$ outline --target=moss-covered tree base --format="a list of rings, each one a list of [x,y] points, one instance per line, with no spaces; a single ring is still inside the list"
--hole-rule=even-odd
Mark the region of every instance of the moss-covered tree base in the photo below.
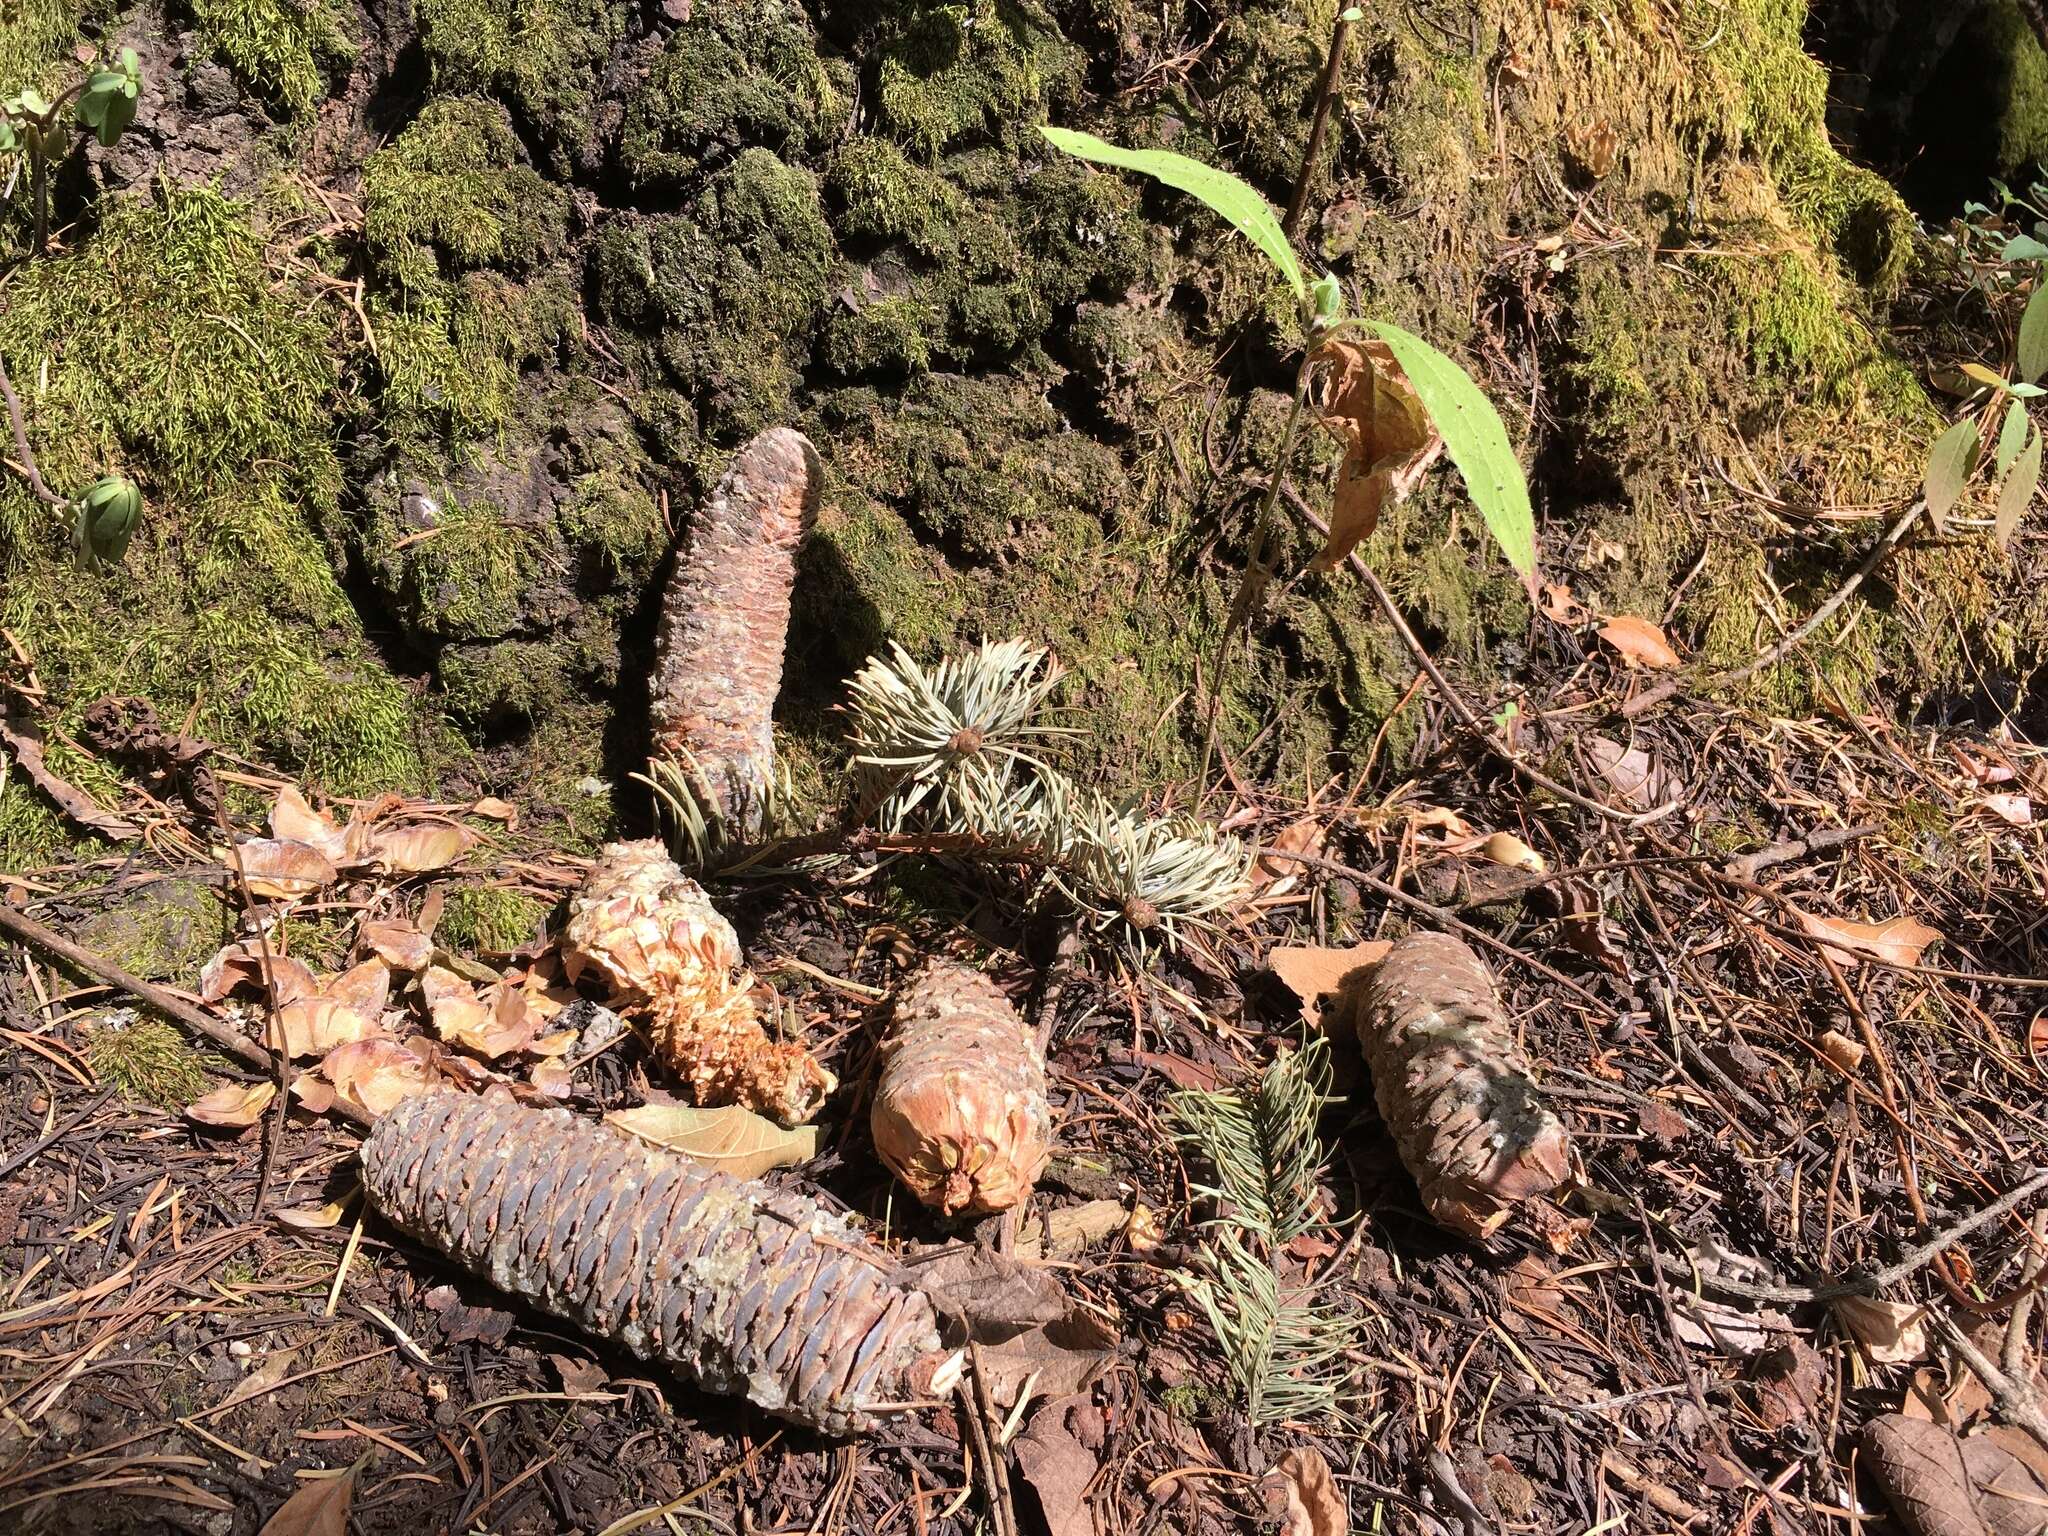
[[[1016,631],[1053,643],[1075,671],[1094,756],[1119,790],[1148,791],[1189,775],[1214,692],[1222,745],[1241,772],[1314,780],[1358,763],[1410,679],[1404,651],[1350,578],[1300,576],[1313,543],[1295,527],[1234,665],[1214,668],[1298,337],[1258,258],[1187,199],[1054,156],[1030,129],[1047,117],[1230,164],[1284,203],[1297,170],[1334,3],[1255,0],[1222,17],[1182,4],[697,0],[683,11],[547,0],[425,0],[357,21],[311,7],[207,6],[180,20],[54,2],[0,22],[0,88],[59,83],[81,42],[146,44],[158,117],[59,180],[64,250],[10,279],[0,337],[45,475],[64,488],[116,467],[143,482],[151,513],[123,568],[87,577],[18,479],[0,486],[0,613],[67,725],[104,693],[137,694],[226,747],[343,794],[390,787],[513,792],[542,836],[583,846],[607,831],[641,742],[650,609],[671,529],[745,435],[789,419],[821,444],[832,487],[803,564],[784,730],[804,781],[828,796],[839,680],[887,638],[927,653],[963,637]],[[1418,330],[1465,359],[1501,404],[1536,476],[1546,574],[1590,606],[1657,617],[1702,662],[1744,661],[1839,582],[1916,476],[1939,416],[1881,329],[1916,236],[1897,194],[1831,148],[1798,0],[1492,0],[1457,28],[1378,7],[1356,26],[1302,241],[1360,308]],[[2037,666],[2048,610],[2003,555],[1967,537],[1913,549],[1813,654],[1756,678],[1752,696],[1778,709],[1973,689],[1987,667],[2020,678]],[[1486,693],[1568,657],[1577,640],[1533,613],[1443,472],[1364,546],[1428,643]],[[0,795],[0,863],[24,868],[82,844],[20,775]],[[1303,497],[1322,503],[1335,449],[1311,441],[1290,469]],[[89,791],[113,795],[111,770],[58,740],[52,764]],[[201,144],[234,199],[183,175]]]

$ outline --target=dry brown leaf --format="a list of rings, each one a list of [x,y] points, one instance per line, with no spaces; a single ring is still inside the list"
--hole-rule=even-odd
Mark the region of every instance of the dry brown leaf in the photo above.
[[[291,1083],[290,1091],[309,1112],[317,1114],[324,1113],[333,1106],[336,1097],[333,1085],[320,1076],[317,1068],[299,1072]]]
[[[1960,1441],[1949,1431],[1936,1424],[1898,1414],[1885,1414],[1868,1422],[1863,1433],[1864,1457],[1902,1523],[1916,1536],[1989,1536],[1989,1529],[1978,1510]]]
[[[1100,1470],[1098,1458],[1068,1427],[1070,1410],[1089,1411],[1088,1397],[1077,1394],[1044,1404],[1037,1410],[1024,1432],[1012,1444],[1013,1453],[1027,1485],[1037,1497],[1047,1536],[1096,1536],[1096,1526],[1086,1498]]]
[[[277,1210],[272,1214],[279,1223],[293,1230],[308,1231],[330,1230],[340,1224],[347,1209],[348,1200],[336,1200],[317,1207],[296,1207]]]
[[[450,992],[435,999],[429,1006],[436,1032],[443,1038],[491,1060],[525,1049],[537,1034],[541,1021],[521,991],[500,983],[479,994],[463,995]]]
[[[372,827],[363,851],[365,858],[387,872],[404,874],[439,870],[455,862],[477,839],[469,830],[452,822],[415,822],[393,827],[381,825]]]
[[[258,940],[244,940],[225,946],[202,967],[199,992],[203,1002],[219,1002],[243,988],[262,994],[265,962]],[[293,957],[272,953],[268,961],[278,1003],[282,1004],[316,993],[320,986],[309,968]]]
[[[7,747],[24,774],[77,823],[111,841],[125,841],[140,836],[140,826],[98,806],[90,797],[50,769],[45,761],[42,728],[25,718],[10,718],[0,712],[0,743]]]
[[[978,1344],[996,1404],[1007,1407],[1034,1375],[1033,1391],[1055,1397],[1082,1391],[1109,1367],[1119,1336],[1104,1319],[1077,1303],[1057,1270],[1024,1263],[985,1248],[957,1245],[932,1258],[905,1266],[901,1279],[926,1293],[946,1326],[946,1342],[956,1344],[961,1336]]]
[[[391,978],[391,971],[380,959],[372,958],[359,963],[343,973],[320,983],[320,993],[374,1018],[380,1016],[388,1003]]]
[[[1862,1347],[1872,1362],[1883,1364],[1907,1363],[1925,1358],[1929,1350],[1923,1321],[1927,1310],[1918,1305],[1857,1296],[1837,1297],[1831,1304],[1838,1322]]]
[[[1316,853],[1324,843],[1325,832],[1320,819],[1305,817],[1290,824],[1269,840],[1269,846],[1278,853]],[[1299,860],[1283,857],[1270,857],[1263,853],[1253,862],[1252,883],[1255,892],[1266,892],[1299,875],[1305,866]]]
[[[497,797],[482,797],[468,807],[468,814],[488,819],[502,821],[509,831],[516,827],[519,813],[516,805]]]
[[[1544,615],[1562,626],[1574,629],[1587,621],[1590,615],[1573,593],[1570,585],[1561,583],[1546,583],[1543,587],[1543,599],[1539,607]]]
[[[384,1035],[379,1016],[361,1011],[331,997],[317,995],[294,1000],[278,1009],[276,1024],[283,1032],[283,1047],[292,1058],[321,1056],[340,1046]]]
[[[1617,651],[1627,665],[1659,670],[1673,669],[1681,665],[1681,658],[1671,646],[1660,627],[1648,620],[1632,615],[1618,615],[1611,618],[1597,630],[1598,635]]]
[[[1310,361],[1328,365],[1316,410],[1322,425],[1346,445],[1333,498],[1328,538],[1313,568],[1330,571],[1373,531],[1384,506],[1405,500],[1443,449],[1443,441],[1389,347],[1379,340],[1354,341],[1332,340],[1317,348]]]
[[[1392,946],[1389,941],[1371,940],[1343,948],[1312,946],[1277,946],[1268,954],[1268,966],[1301,1001],[1304,1019],[1313,1027],[1323,1027],[1322,1012],[1323,1000],[1343,990],[1348,978],[1355,984],[1369,968],[1377,964]]]
[[[573,1083],[573,1072],[566,1062],[558,1060],[543,1060],[536,1063],[529,1076],[532,1087],[545,1095],[555,1098],[565,1097],[570,1093]]]
[[[1337,1487],[1331,1470],[1320,1450],[1303,1446],[1287,1453],[1267,1475],[1263,1485],[1270,1513],[1282,1519],[1281,1536],[1348,1536],[1350,1525],[1347,1501]]]
[[[473,1000],[478,996],[475,986],[464,977],[443,966],[431,965],[421,973],[418,984],[421,995],[430,1007],[446,998],[468,998]]]
[[[1547,863],[1542,855],[1513,833],[1499,831],[1488,836],[1478,849],[1481,856],[1496,864],[1532,873],[1544,873],[1547,869]]]
[[[796,1164],[816,1156],[819,1132],[815,1124],[788,1129],[739,1106],[706,1109],[670,1104],[650,1104],[606,1114],[606,1122],[633,1136],[739,1178],[753,1178],[773,1168]]]
[[[363,1457],[339,1474],[305,1482],[265,1524],[257,1536],[348,1536],[355,1481],[373,1453],[365,1453]]]
[[[185,1116],[201,1124],[224,1128],[242,1129],[257,1124],[277,1093],[276,1084],[268,1081],[248,1084],[228,1084],[212,1091],[186,1107]]]
[[[294,899],[307,896],[333,883],[337,877],[335,865],[315,847],[304,843],[279,839],[256,839],[242,842],[228,853],[226,863],[244,877],[252,894],[268,898]]]
[[[1442,830],[1448,840],[1472,837],[1473,832],[1469,823],[1458,813],[1448,808],[1419,805],[1408,807],[1408,818],[1411,828],[1416,831]]]
[[[437,1075],[417,1056],[387,1038],[369,1038],[336,1046],[324,1059],[320,1067],[338,1097],[376,1118],[407,1098],[437,1086]]]
[[[2024,794],[2004,793],[1986,794],[1981,803],[1984,810],[1999,820],[2014,826],[2030,825],[2033,821],[2030,798]]]
[[[1861,1043],[1848,1038],[1837,1031],[1830,1030],[1823,1033],[1816,1043],[1823,1055],[1846,1073],[1853,1074],[1859,1070],[1866,1056],[1866,1049]]]
[[[403,919],[365,921],[358,930],[358,943],[392,969],[410,973],[426,969],[434,951],[431,937]]]
[[[1625,800],[1645,810],[1655,807],[1670,786],[1648,753],[1641,748],[1625,747],[1605,736],[1596,734],[1585,738],[1586,753],[1593,767],[1616,793]]]
[[[314,811],[296,786],[286,785],[278,793],[269,817],[270,826],[275,839],[312,846],[332,863],[339,864],[346,858],[345,834],[326,813]]]
[[[260,1365],[256,1367],[230,1390],[216,1407],[215,1411],[249,1399],[277,1387],[289,1373],[300,1346],[290,1346],[273,1350]]]
[[[1799,926],[1813,937],[1820,940],[1841,959],[1860,960],[1866,957],[1905,967],[1918,965],[1926,949],[1944,935],[1905,914],[1873,925],[1844,919],[1817,917],[1793,907]]]

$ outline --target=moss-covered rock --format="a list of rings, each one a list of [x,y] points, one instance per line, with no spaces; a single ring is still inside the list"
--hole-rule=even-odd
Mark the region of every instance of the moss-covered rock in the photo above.
[[[354,58],[359,47],[350,29],[355,13],[328,0],[192,0],[191,10],[204,46],[231,67],[245,84],[294,115],[307,114],[327,93],[329,76]]]
[[[631,18],[628,8],[602,0],[419,0],[414,9],[421,46],[442,89],[458,94],[492,89],[546,136],[564,165],[595,159],[592,139],[595,100],[605,71],[624,43]]]
[[[213,886],[186,878],[150,882],[127,891],[80,926],[75,937],[84,947],[145,980],[170,982],[190,987],[203,966],[231,936],[230,912]]]

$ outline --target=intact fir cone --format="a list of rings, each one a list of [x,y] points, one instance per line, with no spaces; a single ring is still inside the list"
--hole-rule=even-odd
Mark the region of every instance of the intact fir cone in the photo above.
[[[739,841],[761,836],[774,770],[771,716],[782,678],[797,547],[814,516],[820,472],[816,450],[802,434],[788,427],[763,431],[743,448],[711,496],[691,520],[688,537],[662,599],[651,698],[654,758],[675,760],[722,819],[726,836]]]
[[[1469,1237],[1484,1237],[1506,1220],[1514,1204],[1556,1189],[1569,1176],[1566,1130],[1540,1099],[1529,1068],[1501,1009],[1490,975],[1478,957],[1460,940],[1444,934],[1420,933],[1395,943],[1366,984],[1358,1019],[1359,1040],[1372,1074],[1377,1103],[1432,1217]]]
[[[1048,1160],[1050,1133],[1044,1058],[1030,1029],[998,988],[980,972],[935,959],[898,994],[871,1116],[872,1137],[881,1156],[920,1200],[947,1215],[991,1213],[1015,1206],[1028,1195]]]
[[[592,972],[609,984],[615,1006],[647,1016],[656,1053],[706,1107],[739,1104],[795,1126],[811,1119],[838,1084],[800,1043],[771,1040],[760,1021],[755,979],[747,969],[737,935],[697,883],[684,874],[657,840],[609,844],[571,904],[561,943],[566,971],[573,982]]]
[[[643,1359],[665,1361],[711,1392],[740,1393],[765,1410],[834,1435],[872,1428],[879,1410],[949,1391],[958,1360],[941,1352],[933,1306],[923,1294],[891,1283],[887,1258],[844,1220],[801,1196],[726,1175],[568,1114],[458,1093],[414,1095],[380,1119],[361,1151],[369,1202],[394,1224],[507,1291],[620,1344]]]

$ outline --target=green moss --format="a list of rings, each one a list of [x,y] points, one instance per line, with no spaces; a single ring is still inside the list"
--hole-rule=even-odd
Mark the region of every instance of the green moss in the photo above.
[[[190,1104],[208,1090],[211,1073],[223,1067],[219,1059],[197,1052],[174,1026],[154,1019],[114,1015],[90,1028],[85,1055],[96,1077],[131,1099],[174,1110]]]
[[[229,939],[229,913],[212,886],[190,880],[165,880],[145,884],[80,925],[75,936],[80,944],[145,980],[168,981],[187,986],[193,984],[202,965]]]
[[[629,9],[603,0],[419,0],[414,9],[421,42],[438,84],[463,92],[489,88],[504,94],[524,117],[540,127],[559,148],[576,147],[589,133],[592,107],[605,68],[625,35]]]
[[[449,891],[435,935],[438,942],[462,954],[506,953],[536,941],[551,905],[520,891],[496,887],[466,886]]]
[[[562,241],[566,202],[563,192],[517,160],[518,146],[503,107],[474,97],[433,99],[389,147],[370,157],[364,172],[364,229],[368,241],[417,284],[421,276],[437,275],[438,268],[416,255],[420,246],[432,246],[450,270],[485,266],[527,268],[556,249]]]
[[[802,8],[787,0],[698,0],[687,23],[675,29],[644,84],[628,102],[619,150],[621,162],[638,185],[687,180],[696,174],[708,155],[743,145],[764,147],[791,161],[820,146],[845,118],[844,92],[851,78],[820,58],[818,41]]]
[[[844,240],[903,241],[922,256],[939,256],[951,247],[950,229],[958,210],[958,198],[944,178],[911,162],[897,145],[885,139],[858,135],[836,148],[824,164],[824,182],[834,213],[834,227]]]
[[[657,218],[617,218],[599,232],[596,260],[598,299],[605,317],[641,333],[640,352],[692,400],[710,430],[734,436],[750,434],[787,414],[793,371],[809,358],[811,333],[825,299],[833,247],[814,180],[763,149],[747,149],[708,183],[686,212]]]
[[[326,320],[274,286],[242,207],[203,189],[172,190],[159,203],[119,202],[76,252],[25,266],[15,276],[0,327],[0,349],[17,379],[38,381],[25,392],[31,434],[45,475],[58,487],[78,486],[108,468],[124,468],[142,483],[150,508],[123,568],[95,575],[77,571],[50,516],[12,477],[0,486],[0,621],[24,641],[69,728],[86,705],[107,693],[147,696],[168,721],[192,720],[200,735],[344,790],[415,784],[421,766],[405,693],[370,655],[315,529],[336,507],[340,478],[328,412],[335,346]],[[17,810],[0,813],[25,843],[36,816]],[[107,615],[122,615],[118,643],[107,634]]]
[[[508,525],[498,508],[482,502],[467,504],[450,499],[432,513],[426,528],[395,554],[409,614],[422,632],[442,640],[494,639],[510,632],[518,621],[520,599],[537,558],[539,539],[533,530]]]
[[[486,646],[451,646],[441,651],[436,665],[448,712],[460,725],[480,729],[501,726],[509,722],[527,722],[551,714],[570,700],[571,684],[560,648],[543,642],[508,640]]]
[[[822,359],[835,371],[848,378],[879,374],[900,376],[924,371],[930,366],[931,345],[928,333],[933,319],[921,301],[903,296],[877,300],[858,311],[835,315],[824,332]]]
[[[629,478],[615,465],[609,464],[577,478],[555,518],[562,537],[576,553],[587,585],[604,588],[651,569],[665,547],[668,535],[657,502],[638,481]]]
[[[959,4],[906,6],[881,50],[878,97],[881,119],[888,132],[927,160],[958,144],[986,139],[1014,146],[1020,129],[1045,116],[1049,106],[1071,100],[1078,88],[1084,60],[1036,8],[1001,0],[965,0]]]
[[[102,25],[113,8],[104,0],[21,0],[8,8],[5,24],[0,26],[0,95],[12,96],[28,85],[43,87],[45,96],[54,95],[60,71],[68,82],[78,68],[72,53],[83,27]]]
[[[245,83],[296,115],[307,113],[327,94],[327,72],[354,59],[358,46],[347,25],[351,15],[329,0],[192,0],[192,13],[204,46],[227,63]]]

